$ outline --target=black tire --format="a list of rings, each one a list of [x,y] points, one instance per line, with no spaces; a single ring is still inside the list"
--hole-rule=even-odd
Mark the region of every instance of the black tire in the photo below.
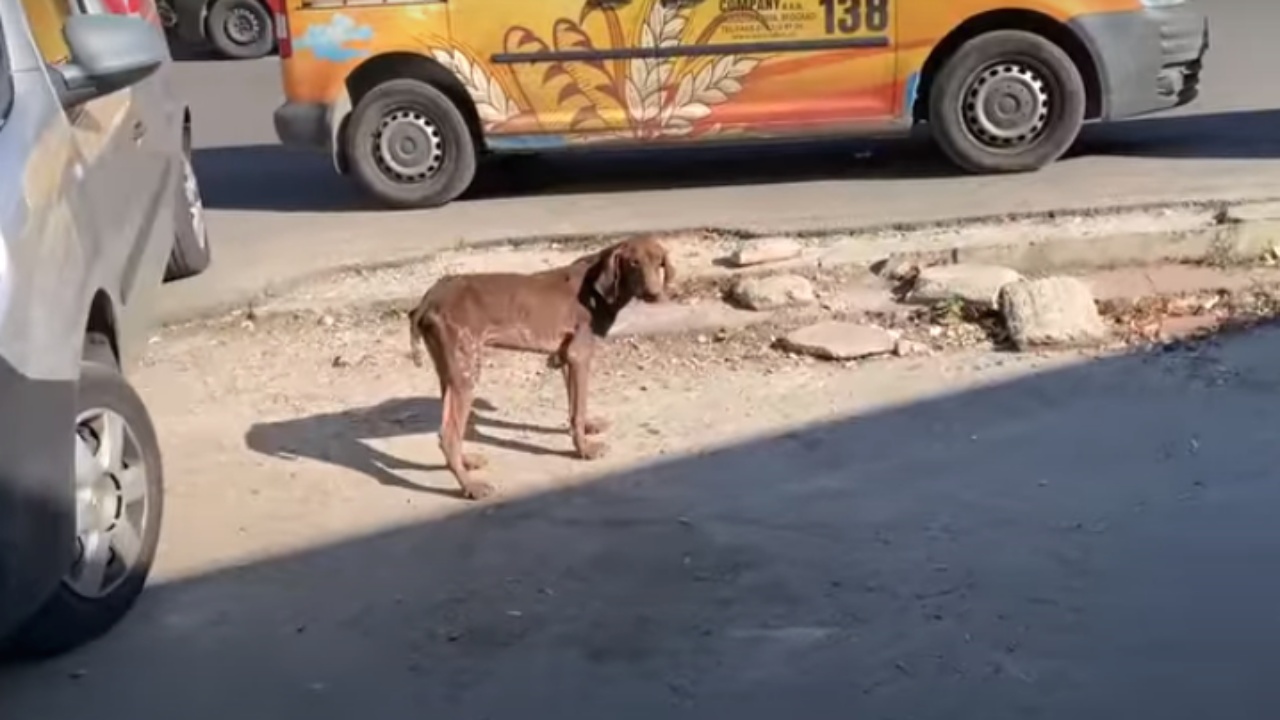
[[[176,192],[175,206],[175,239],[164,277],[165,281],[175,281],[198,275],[207,269],[211,261],[211,252],[204,217],[203,203],[189,152],[184,153],[182,172]]]
[[[947,156],[959,167],[972,173],[1011,173],[1037,170],[1060,158],[1076,140],[1083,123],[1087,93],[1080,72],[1066,52],[1042,36],[1023,31],[1003,30],[989,32],[967,41],[944,64],[932,84],[929,99],[929,122],[934,139]],[[977,116],[992,117],[975,103],[965,103],[966,98],[980,91],[981,84],[1003,75],[1012,91],[1002,96],[1020,107],[1036,108],[1034,123],[1015,130],[1008,128],[1009,138],[981,130]],[[1047,103],[1034,104],[1036,95],[1047,98]],[[1018,136],[1012,134],[1029,128],[1032,132]]]
[[[219,53],[231,59],[254,59],[268,55],[275,47],[276,37],[273,14],[261,0],[213,0],[206,19],[206,37]],[[242,33],[232,30],[231,23],[238,22],[249,23],[255,28],[252,33]]]
[[[457,198],[472,184],[477,164],[475,144],[464,116],[446,95],[430,84],[414,79],[397,79],[378,85],[360,99],[349,120],[344,139],[346,152],[354,175],[365,189],[386,206],[397,208],[425,208],[441,206]],[[439,150],[438,164],[418,175],[398,174],[379,159],[383,123],[402,116],[405,128],[422,133],[416,140],[427,148],[421,162],[431,162],[425,155],[432,155],[432,141]],[[407,161],[418,162],[418,157]]]
[[[163,470],[158,441],[147,409],[137,394],[120,373],[106,339],[91,337],[86,343],[86,360],[82,361],[76,414],[91,408],[107,408],[124,417],[137,440],[140,452],[148,468],[146,520],[137,561],[125,578],[106,595],[91,599],[78,595],[66,584],[60,584],[52,597],[5,643],[4,655],[14,658],[45,658],[68,652],[98,638],[117,624],[130,610],[143,590],[156,554],[163,513]]]

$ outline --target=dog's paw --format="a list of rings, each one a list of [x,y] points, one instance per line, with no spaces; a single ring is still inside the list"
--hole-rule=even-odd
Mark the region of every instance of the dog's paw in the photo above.
[[[584,424],[584,433],[587,435],[598,435],[606,432],[610,427],[610,422],[604,418],[590,418]]]
[[[463,457],[463,463],[465,468],[469,471],[474,471],[483,469],[488,466],[488,457],[479,453],[466,453]]]
[[[464,489],[463,494],[466,499],[479,501],[488,498],[496,493],[496,487],[491,484],[485,482],[472,480],[468,482]]]
[[[584,442],[577,447],[577,453],[579,458],[583,460],[595,460],[604,457],[608,451],[608,446],[600,442]]]

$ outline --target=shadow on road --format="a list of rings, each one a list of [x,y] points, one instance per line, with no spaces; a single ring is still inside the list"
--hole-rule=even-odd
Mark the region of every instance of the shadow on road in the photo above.
[[[272,457],[302,457],[343,466],[366,475],[385,486],[417,491],[439,493],[438,489],[413,483],[396,474],[395,470],[442,470],[442,465],[428,466],[399,459],[370,446],[369,440],[409,435],[421,437],[422,442],[436,445],[441,418],[441,405],[438,398],[403,398],[383,402],[374,406],[280,422],[257,423],[245,434],[245,443],[252,450]],[[569,455],[568,450],[555,450],[485,433],[484,429],[510,430],[550,435],[567,435],[566,428],[556,428],[504,421],[491,415],[498,409],[485,399],[477,399],[467,440],[478,444],[467,448],[469,452],[482,451],[484,446],[500,447],[534,455]],[[451,489],[443,494],[456,495]]]
[[[936,153],[920,131],[912,139],[878,142],[829,142],[691,148],[682,150],[607,150],[502,157],[483,162],[475,183],[461,201],[504,197],[619,192],[658,189],[850,180],[909,180],[958,176],[956,171]],[[274,145],[197,149],[195,159],[207,205],[212,208],[282,211],[333,211],[377,209],[378,205],[366,197],[350,179],[337,176],[325,154],[291,151]],[[1072,154],[1182,158],[1280,159],[1280,109],[1185,116],[1155,117],[1088,127]]]
[[[85,707],[111,707],[114,717],[331,719],[378,718],[727,718],[775,720],[803,706],[805,718],[1028,718],[1145,717],[1186,720],[1223,716],[1260,719],[1279,703],[1280,535],[1277,529],[1280,405],[1280,331],[1240,336],[1200,352],[1136,355],[1093,362],[659,462],[555,493],[489,505],[458,503],[452,516],[153,587],[124,626],[96,645],[65,659],[0,675],[0,710],[5,718],[83,718]],[[340,432],[302,419],[297,433]]]
[[[1162,158],[1213,159],[1280,159],[1280,109],[1270,109],[1167,117],[1156,116],[1089,128],[1076,149],[1076,154]]]

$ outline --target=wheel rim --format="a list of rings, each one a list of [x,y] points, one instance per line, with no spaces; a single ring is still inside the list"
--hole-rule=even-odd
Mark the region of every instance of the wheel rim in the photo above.
[[[168,2],[157,2],[157,12],[163,27],[167,29],[172,29],[176,27],[178,19],[175,11]]]
[[[437,125],[423,113],[415,109],[399,109],[387,114],[380,123],[373,140],[373,152],[380,170],[389,178],[402,183],[417,183],[436,175],[444,164],[445,150],[442,133]]]
[[[1010,152],[1023,150],[1039,141],[1051,124],[1055,97],[1051,77],[1036,65],[1020,60],[1002,60],[985,65],[971,76],[960,99],[960,111],[966,131],[975,140],[990,150]]]
[[[237,44],[242,45],[250,45],[257,41],[262,32],[262,23],[255,13],[250,9],[245,7],[236,7],[231,10],[224,23],[227,37]]]
[[[183,163],[184,181],[184,193],[188,206],[192,227],[198,244],[202,249],[207,242],[204,219],[204,208],[197,178],[189,158],[184,158]]]
[[[137,437],[123,416],[109,409],[101,408],[84,412],[77,419],[75,446],[76,518],[77,557],[64,582],[74,593],[87,598],[100,598],[110,593],[129,577],[141,557],[144,539],[147,530],[149,497],[147,469]]]

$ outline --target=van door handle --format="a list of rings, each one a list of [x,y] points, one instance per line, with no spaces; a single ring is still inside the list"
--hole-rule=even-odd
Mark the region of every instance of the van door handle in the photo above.
[[[132,138],[135,143],[141,144],[146,134],[146,126],[142,120],[137,120],[133,123],[132,130]]]

